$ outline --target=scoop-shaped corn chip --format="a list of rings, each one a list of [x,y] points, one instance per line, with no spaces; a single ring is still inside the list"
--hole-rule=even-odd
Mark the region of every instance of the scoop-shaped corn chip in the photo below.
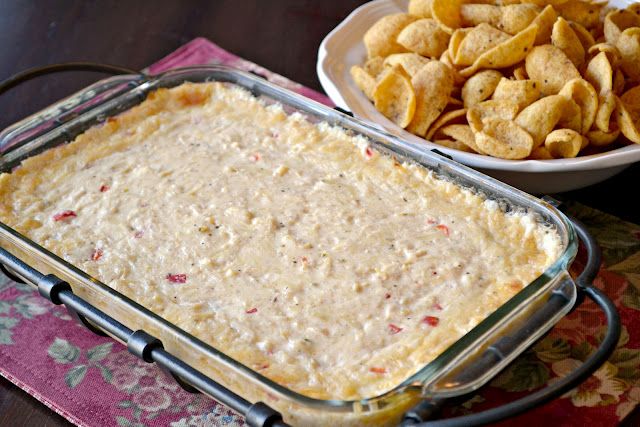
[[[605,52],[601,52],[590,60],[584,73],[585,79],[591,83],[597,92],[602,95],[613,90],[613,70],[606,53]]]
[[[617,67],[617,65],[621,59],[621,55],[618,49],[614,46],[610,44],[605,42],[595,44],[589,48],[588,53],[592,58],[596,56],[601,52],[605,53],[612,69]]]
[[[568,81],[577,78],[581,77],[579,72],[571,61],[562,50],[552,45],[541,45],[533,48],[526,58],[526,71],[530,78],[540,82],[542,95],[546,95],[557,94]]]
[[[531,25],[524,30],[487,51],[477,58],[473,65],[460,71],[460,75],[467,77],[471,75],[480,69],[487,68],[494,69],[508,67],[516,64],[525,59],[533,46],[537,29],[536,25]]]
[[[603,132],[610,132],[610,119],[616,106],[615,95],[610,91],[609,91],[599,96],[598,104],[599,104],[595,119],[595,127]]]
[[[475,74],[467,80],[462,88],[462,98],[464,102],[464,106],[468,108],[491,97],[495,89],[502,78],[502,74],[498,71],[494,70],[485,70]]]
[[[430,140],[436,133],[440,128],[449,123],[463,122],[467,112],[467,109],[459,109],[443,113],[431,126],[425,136],[426,139]]]
[[[624,93],[620,98],[631,115],[636,122],[640,117],[640,85],[637,85]]]
[[[484,23],[488,24],[512,35],[516,34],[526,28],[537,16],[541,10],[538,6],[531,4],[511,4],[499,6],[491,4],[463,4],[460,11],[461,17],[461,23],[463,27],[474,26]]]
[[[624,135],[630,140],[636,143],[640,143],[638,139],[640,134],[640,85],[638,85],[624,93],[617,101],[618,115],[618,125]]]
[[[526,131],[510,120],[505,120],[498,118],[491,118],[486,121],[482,131],[475,133],[475,142],[478,148],[488,155],[505,159],[522,159],[529,156],[533,148],[533,139]]]
[[[564,52],[578,70],[582,66],[585,60],[585,51],[583,46],[578,37],[567,21],[563,18],[559,16],[553,27],[551,39],[553,45],[560,49]]]
[[[457,70],[454,66],[452,61],[449,55],[449,51],[447,49],[442,55],[439,60],[449,68],[454,80],[454,85],[458,86],[463,84],[465,82],[465,78],[461,76]]]
[[[528,3],[532,3],[530,2],[519,0],[478,0],[479,3],[496,4],[494,5],[505,6],[515,4]]]
[[[433,142],[439,145],[449,148],[461,151],[468,152],[472,152],[474,151],[461,141],[449,139],[434,139]]]
[[[562,116],[563,110],[568,103],[565,97],[558,95],[553,95],[542,98],[530,105],[520,112],[514,121],[532,136],[534,143],[534,148],[539,146],[543,143],[546,136],[556,125]]]
[[[425,18],[432,18],[431,11],[431,6],[432,0],[410,0],[408,7],[408,12],[413,15]]]
[[[488,24],[482,23],[475,27],[466,35],[459,45],[454,61],[455,65],[467,66],[473,64],[476,59],[486,52],[510,38],[508,34],[497,29]]]
[[[373,93],[375,89],[376,83],[376,79],[368,73],[360,66],[355,65],[350,68],[350,73],[354,81],[360,90],[371,100],[373,100]]]
[[[605,40],[610,44],[615,45],[622,32],[628,28],[640,26],[640,14],[636,14],[632,10],[616,9],[607,14],[604,21],[604,32]]]
[[[436,58],[440,57],[443,52],[447,49],[449,41],[450,35],[441,29],[437,21],[430,19],[420,19],[406,26],[398,35],[397,42],[408,50],[427,57]]]
[[[541,10],[538,6],[531,4],[514,4],[501,7],[501,16],[500,21],[496,27],[505,32],[514,35],[523,30],[535,20],[539,14]]]
[[[457,141],[462,143],[472,151],[481,153],[479,149],[475,143],[475,138],[473,132],[468,125],[460,124],[455,124],[442,127],[439,131],[439,133],[450,137]]]
[[[558,129],[549,133],[545,139],[545,147],[553,158],[571,158],[576,157],[582,147],[583,141],[582,136],[576,131],[569,129]]]
[[[449,67],[453,69],[453,62],[449,54],[449,50],[448,50],[444,52],[443,53],[439,59],[439,60]]]
[[[373,93],[373,98],[376,109],[400,127],[407,127],[413,118],[416,110],[416,96],[408,77],[398,68],[389,68],[380,76]]]
[[[582,142],[580,150],[581,150],[587,147],[590,143],[589,139],[586,136],[582,135],[581,134],[582,140]]]
[[[413,53],[401,53],[397,54],[393,54],[388,56],[384,61],[384,66],[401,66],[408,75],[413,76],[425,65],[431,60],[420,55]]]
[[[531,25],[535,25],[538,29],[536,34],[535,43],[536,46],[550,43],[550,39],[552,31],[553,26],[558,16],[555,10],[552,5],[547,5],[543,10],[537,17],[533,20]]]
[[[518,115],[518,106],[515,102],[507,101],[488,100],[477,104],[467,110],[467,120],[473,132],[480,132],[484,127],[485,122],[490,119],[497,118],[504,120],[512,120]]]
[[[409,131],[417,135],[424,136],[431,125],[438,117],[447,105],[453,86],[453,78],[450,67],[438,61],[430,61],[410,80],[417,95],[417,101],[415,114],[411,122],[408,127]]]
[[[462,101],[450,95],[447,106],[450,106],[461,107],[464,105]]]
[[[604,132],[598,129],[592,130],[588,132],[586,136],[589,141],[591,145],[598,147],[609,145],[615,141],[618,137],[620,133],[620,128],[611,126],[613,128],[608,132]]]
[[[418,19],[418,17],[404,13],[399,13],[386,16],[377,21],[365,34],[363,40],[368,53],[368,57],[371,58],[378,56],[385,57],[394,53],[406,52],[405,48],[396,42],[397,37],[404,27]]]
[[[624,136],[634,143],[640,144],[640,114],[629,109],[621,99],[616,96],[616,115],[618,127]],[[637,87],[630,90],[634,91],[639,88]]]
[[[575,22],[569,22],[569,24],[580,41],[585,51],[589,51],[587,50],[596,43],[596,42],[592,34],[583,26]]]
[[[523,0],[520,2],[525,3],[529,3],[534,4],[540,6],[547,6],[545,5],[557,6],[567,2],[568,0]]]
[[[539,99],[541,94],[540,90],[540,86],[536,80],[513,80],[502,78],[499,82],[493,94],[492,99],[495,100],[502,100],[514,102],[518,105],[518,111],[520,111],[526,107]]]
[[[570,0],[555,7],[559,15],[569,21],[572,21],[577,23],[588,29],[595,28],[599,23],[600,14],[603,6],[603,3],[588,2],[577,0]]]
[[[500,6],[488,4],[462,4],[460,9],[461,23],[462,27],[472,27],[482,23],[486,23],[496,27],[499,25],[502,14]]]
[[[582,122],[580,133],[585,134],[590,130],[595,118],[598,107],[598,94],[590,83],[583,79],[581,78],[571,80],[565,84],[565,85],[558,94],[572,100],[579,106],[581,114],[581,124]]]
[[[376,77],[381,74],[384,69],[385,63],[384,64],[385,59],[381,57],[375,57],[368,59],[365,63],[363,67],[366,72],[372,76]]]
[[[570,129],[580,133],[582,129],[582,120],[580,107],[578,105],[575,101],[571,99],[567,99],[567,103],[563,109],[562,114],[556,126],[557,127]]]
[[[531,153],[528,158],[534,160],[548,160],[553,159],[553,158],[547,149],[544,145],[543,145],[533,149]]]
[[[625,74],[631,79],[635,81],[640,81],[640,27],[632,27],[624,30],[619,37],[616,44],[621,57],[620,66]]]
[[[524,63],[514,68],[513,72],[513,76],[518,80],[526,80],[529,78],[528,77]]]
[[[441,26],[443,30],[450,34],[452,34],[454,30],[460,27],[461,23],[460,8],[464,0],[432,0],[431,9],[431,15]]]
[[[451,37],[449,41],[448,52],[451,59],[455,58],[457,54],[460,45],[463,40],[474,28],[461,28],[456,30],[455,30]]]
[[[387,16],[377,21],[363,37],[368,56],[366,63],[350,69],[353,80],[381,113],[398,125],[417,135],[449,148],[509,159],[536,159],[541,160],[596,154],[623,137],[640,144],[640,3],[635,3],[622,10],[606,4],[606,0],[408,0],[408,12]]]

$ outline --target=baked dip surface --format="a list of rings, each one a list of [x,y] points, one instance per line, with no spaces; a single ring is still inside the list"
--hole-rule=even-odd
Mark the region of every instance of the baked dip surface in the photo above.
[[[77,137],[75,141],[31,158],[10,174],[0,175],[0,219],[72,264],[239,361],[283,385],[313,398],[352,399],[375,396],[393,387],[424,366],[539,275],[558,257],[562,247],[557,232],[538,223],[530,213],[503,213],[496,204],[442,179],[416,165],[400,164],[370,148],[366,140],[325,124],[314,125],[298,114],[287,115],[279,105],[268,106],[242,89],[221,83],[205,83],[158,90],[142,104]]]

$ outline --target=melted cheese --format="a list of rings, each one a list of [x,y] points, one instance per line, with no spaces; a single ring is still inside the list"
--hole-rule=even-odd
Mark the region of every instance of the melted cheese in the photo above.
[[[298,114],[287,115],[279,105],[268,106],[241,89],[218,83],[190,84],[152,94],[143,104],[78,137],[74,142],[28,159],[14,173],[0,176],[0,219],[84,271],[253,369],[291,389],[318,398],[351,399],[375,396],[393,387],[429,362],[544,271],[560,255],[559,235],[524,213],[504,214],[496,204],[414,165],[400,164],[370,148],[366,140],[325,124],[314,125]]]

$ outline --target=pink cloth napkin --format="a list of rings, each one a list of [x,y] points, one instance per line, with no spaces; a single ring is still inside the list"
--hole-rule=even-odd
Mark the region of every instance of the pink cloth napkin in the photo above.
[[[242,417],[213,400],[184,392],[175,382],[153,365],[142,362],[128,353],[125,347],[106,338],[96,336],[77,324],[63,308],[50,304],[29,287],[17,284],[0,275],[0,374],[73,423],[83,426],[233,426],[245,424]],[[574,205],[571,212],[588,224],[604,249],[605,263],[596,283],[613,298],[620,310],[625,328],[619,347],[608,363],[582,385],[562,398],[503,424],[517,426],[551,423],[555,426],[614,425],[631,411],[640,400],[640,267],[640,227],[583,206]],[[450,410],[451,414],[468,413],[513,400],[565,374],[592,351],[604,326],[602,315],[591,304],[585,304],[559,323],[547,337],[520,357],[488,387],[461,406]],[[229,53],[206,39],[197,38],[148,68],[148,72],[155,74],[172,68],[201,64],[223,64],[256,73],[273,82],[327,105],[333,105],[327,97]]]

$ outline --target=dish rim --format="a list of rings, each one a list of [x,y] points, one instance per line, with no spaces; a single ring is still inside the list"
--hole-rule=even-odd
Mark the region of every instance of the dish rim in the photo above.
[[[62,139],[69,140],[67,131],[75,126],[84,127],[78,134],[95,124],[88,119],[105,120],[109,115],[102,114],[117,106],[122,106],[125,101],[135,102],[126,109],[143,101],[148,93],[160,87],[172,87],[193,77],[206,79],[224,76],[230,82],[253,92],[258,91],[270,98],[280,97],[276,102],[286,101],[287,105],[295,104],[306,113],[324,116],[330,124],[351,129],[368,137],[376,148],[387,152],[391,147],[396,155],[407,157],[426,168],[442,173],[455,172],[460,177],[480,184],[482,192],[506,194],[512,197],[511,201],[536,207],[555,219],[558,226],[562,226],[563,250],[556,261],[537,278],[457,341],[435,359],[423,366],[414,374],[393,388],[376,396],[352,400],[322,399],[312,398],[294,391],[271,380],[169,322],[89,275],[21,234],[0,221],[0,237],[20,244],[48,264],[58,266],[88,286],[96,286],[103,292],[117,298],[127,306],[160,323],[189,341],[197,348],[266,387],[302,405],[318,408],[343,411],[364,405],[371,405],[403,393],[409,388],[422,387],[430,380],[435,380],[438,371],[450,366],[456,355],[469,350],[468,343],[475,343],[494,326],[528,302],[547,285],[551,284],[567,271],[577,252],[577,243],[575,231],[569,220],[553,206],[532,196],[444,157],[384,132],[361,120],[349,117],[326,106],[247,73],[223,66],[202,66],[172,70],[146,80],[136,76],[121,76],[104,79],[88,88],[98,93],[97,88],[115,83],[128,85],[126,90],[97,105],[93,105],[70,120],[28,141],[9,149],[8,153],[18,152],[29,146],[39,149],[47,142],[63,143]],[[0,147],[11,146],[11,141],[37,128],[38,120],[49,121],[51,114],[63,103],[73,106],[74,101],[86,98],[86,90],[77,93],[9,127],[0,133]],[[6,154],[3,150],[1,164],[5,161]],[[95,93],[87,98],[94,99]]]

